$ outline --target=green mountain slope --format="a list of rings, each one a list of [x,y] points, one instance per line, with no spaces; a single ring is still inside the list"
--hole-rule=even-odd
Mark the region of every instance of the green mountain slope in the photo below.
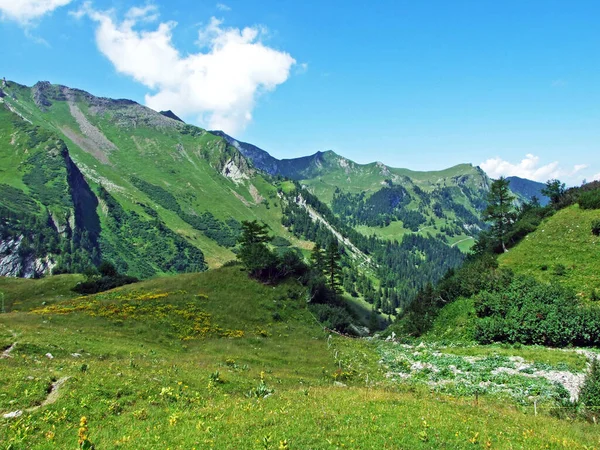
[[[299,181],[321,200],[331,206],[337,215],[353,224],[357,230],[366,235],[375,235],[384,239],[401,239],[405,234],[414,233],[425,236],[430,234],[467,251],[473,243],[473,238],[484,225],[479,219],[491,181],[482,170],[469,164],[464,164],[440,171],[420,172],[386,166],[382,163],[358,164],[331,151],[319,152],[307,157],[278,160],[254,145],[238,141],[222,132],[212,132],[222,136],[253,162],[255,166],[273,175],[283,176]],[[391,188],[401,189],[406,201],[400,202],[391,197],[387,191]]]
[[[270,207],[268,200],[276,199],[276,188],[250,165],[240,153],[221,138],[151,110],[131,101],[97,98],[85,92],[43,82],[30,88],[9,82],[3,104],[20,116],[13,120],[29,121],[62,142],[96,197],[101,232],[98,238],[99,257],[113,261],[120,270],[144,277],[159,273],[202,270],[206,261],[209,266],[217,266],[235,257],[231,250],[235,243],[240,221],[257,219],[267,223],[274,234],[289,238],[295,246],[306,247],[306,244],[294,238],[282,227],[280,209]],[[7,130],[0,152],[9,160],[2,178],[18,189],[24,187],[17,169],[24,157],[14,153],[10,142],[12,134]]]
[[[345,448],[471,448],[478,446],[497,448],[590,448],[598,443],[595,425],[552,418],[538,403],[539,415],[523,413],[525,407],[496,396],[460,397],[431,392],[431,388],[412,385],[407,389],[385,375],[386,368],[379,363],[382,348],[388,361],[392,351],[408,351],[402,346],[326,334],[308,314],[303,289],[292,281],[273,288],[250,280],[236,266],[202,273],[159,278],[82,299],[51,299],[42,306],[35,285],[47,285],[48,280],[9,280],[20,284],[11,291],[22,299],[22,312],[0,314],[2,393],[0,397],[0,446],[18,449],[76,448],[83,416],[86,437],[98,448],[150,449],[179,448],[301,448],[322,449]],[[421,354],[437,364],[431,352],[420,347],[409,350],[413,356]]]
[[[577,205],[573,205],[559,211],[552,216],[544,220],[533,233],[529,234],[522,242],[508,252],[498,257],[501,266],[510,268],[516,272],[533,276],[541,281],[556,282],[572,288],[583,298],[589,298],[593,289],[600,289],[600,238],[591,233],[591,221],[600,218],[600,210],[583,210]]]

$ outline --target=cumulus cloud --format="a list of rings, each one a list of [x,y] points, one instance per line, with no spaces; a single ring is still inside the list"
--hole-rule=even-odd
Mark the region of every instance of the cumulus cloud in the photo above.
[[[231,11],[231,7],[223,3],[217,3],[216,6],[218,10],[226,12]]]
[[[600,181],[600,173],[598,173],[596,174],[592,177],[593,182],[594,181]]]
[[[291,69],[296,62],[290,54],[266,46],[262,41],[266,31],[263,27],[226,28],[220,20],[213,17],[208,24],[199,30],[197,43],[199,52],[182,55],[172,42],[172,33],[177,24],[173,22],[161,22],[152,30],[140,30],[138,26],[158,17],[156,7],[132,8],[120,22],[112,12],[94,10],[87,1],[75,16],[86,15],[97,23],[96,42],[99,49],[112,63],[118,72],[129,76],[152,90],[145,97],[146,104],[156,110],[172,109],[180,115],[194,118],[199,125],[212,129],[220,129],[233,134],[243,129],[252,119],[252,112],[260,94],[273,90],[289,78]]]
[[[503,159],[498,157],[489,159],[481,163],[480,166],[491,178],[498,178],[501,176],[515,176],[541,182],[544,182],[550,179],[557,178],[572,177],[588,167],[586,164],[578,164],[569,169],[560,166],[558,161],[551,162],[540,166],[540,158],[532,154],[527,154],[524,159],[517,163],[512,163]]]
[[[68,4],[73,0],[0,0],[0,11],[2,19],[15,21],[23,25],[28,25],[33,21],[49,13],[58,8]]]

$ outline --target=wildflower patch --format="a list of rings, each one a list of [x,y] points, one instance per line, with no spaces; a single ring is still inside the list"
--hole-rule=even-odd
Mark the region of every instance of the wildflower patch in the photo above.
[[[208,337],[220,337],[239,338],[244,336],[244,330],[224,329],[213,323],[211,314],[204,311],[195,303],[189,302],[182,304],[163,301],[171,296],[187,294],[186,291],[164,292],[133,292],[124,293],[118,292],[79,297],[72,300],[55,304],[32,310],[33,314],[48,315],[63,315],[81,313],[94,317],[102,317],[113,321],[136,320],[148,321],[152,320],[168,326],[175,331],[180,339],[185,340]]]

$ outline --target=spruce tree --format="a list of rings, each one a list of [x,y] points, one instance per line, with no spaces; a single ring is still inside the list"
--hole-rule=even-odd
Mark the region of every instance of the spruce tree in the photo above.
[[[328,286],[334,293],[339,293],[340,289],[340,266],[339,262],[341,258],[337,242],[333,241],[335,242],[330,243],[326,251],[326,266],[327,274]]]
[[[268,226],[264,224],[260,224],[256,221],[242,221],[242,233],[239,239],[240,247],[237,257],[244,265],[249,272],[251,276],[261,279],[268,279],[274,276],[279,261],[276,255],[268,248],[267,244],[271,239],[268,234]]]
[[[311,259],[312,267],[319,276],[324,274],[325,270],[325,257],[324,252],[318,243],[313,247],[311,254]]]
[[[506,237],[511,225],[514,220],[514,213],[513,202],[515,198],[509,188],[509,180],[501,176],[499,179],[493,181],[488,196],[488,204],[483,213],[484,220],[492,223],[492,234],[498,241],[501,246],[503,251],[507,252],[506,243]]]

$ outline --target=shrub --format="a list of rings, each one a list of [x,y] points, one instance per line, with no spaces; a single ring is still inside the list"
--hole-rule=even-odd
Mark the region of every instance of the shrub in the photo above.
[[[288,240],[280,236],[276,236],[272,239],[271,244],[276,247],[287,247],[291,246],[291,242]]]
[[[586,376],[580,392],[579,399],[585,406],[587,410],[599,412],[600,406],[600,363],[597,358],[594,358],[590,370]]]
[[[553,273],[556,276],[562,276],[566,275],[566,268],[563,264],[559,263],[555,265]]]
[[[481,343],[503,342],[542,345],[562,347],[569,345],[594,346],[600,344],[600,309],[592,306],[585,306],[579,303],[573,291],[557,285],[542,284],[530,277],[516,277],[509,286],[497,292],[485,291],[477,295],[474,300],[475,308],[478,318],[474,337]]]
[[[351,331],[350,326],[352,322],[352,318],[348,312],[344,307],[325,304],[311,304],[310,307],[311,312],[315,315],[317,319],[324,327],[335,330],[339,332],[346,333]]]
[[[600,219],[596,219],[592,221],[591,228],[592,234],[594,234],[596,236],[600,236]]]
[[[584,191],[579,194],[578,203],[582,209],[600,209],[600,189],[593,189],[595,190]]]
[[[114,276],[105,276],[96,280],[79,283],[72,289],[73,291],[83,295],[92,294],[109,290],[121,286],[138,282],[139,280],[134,277],[123,275],[118,275]]]

